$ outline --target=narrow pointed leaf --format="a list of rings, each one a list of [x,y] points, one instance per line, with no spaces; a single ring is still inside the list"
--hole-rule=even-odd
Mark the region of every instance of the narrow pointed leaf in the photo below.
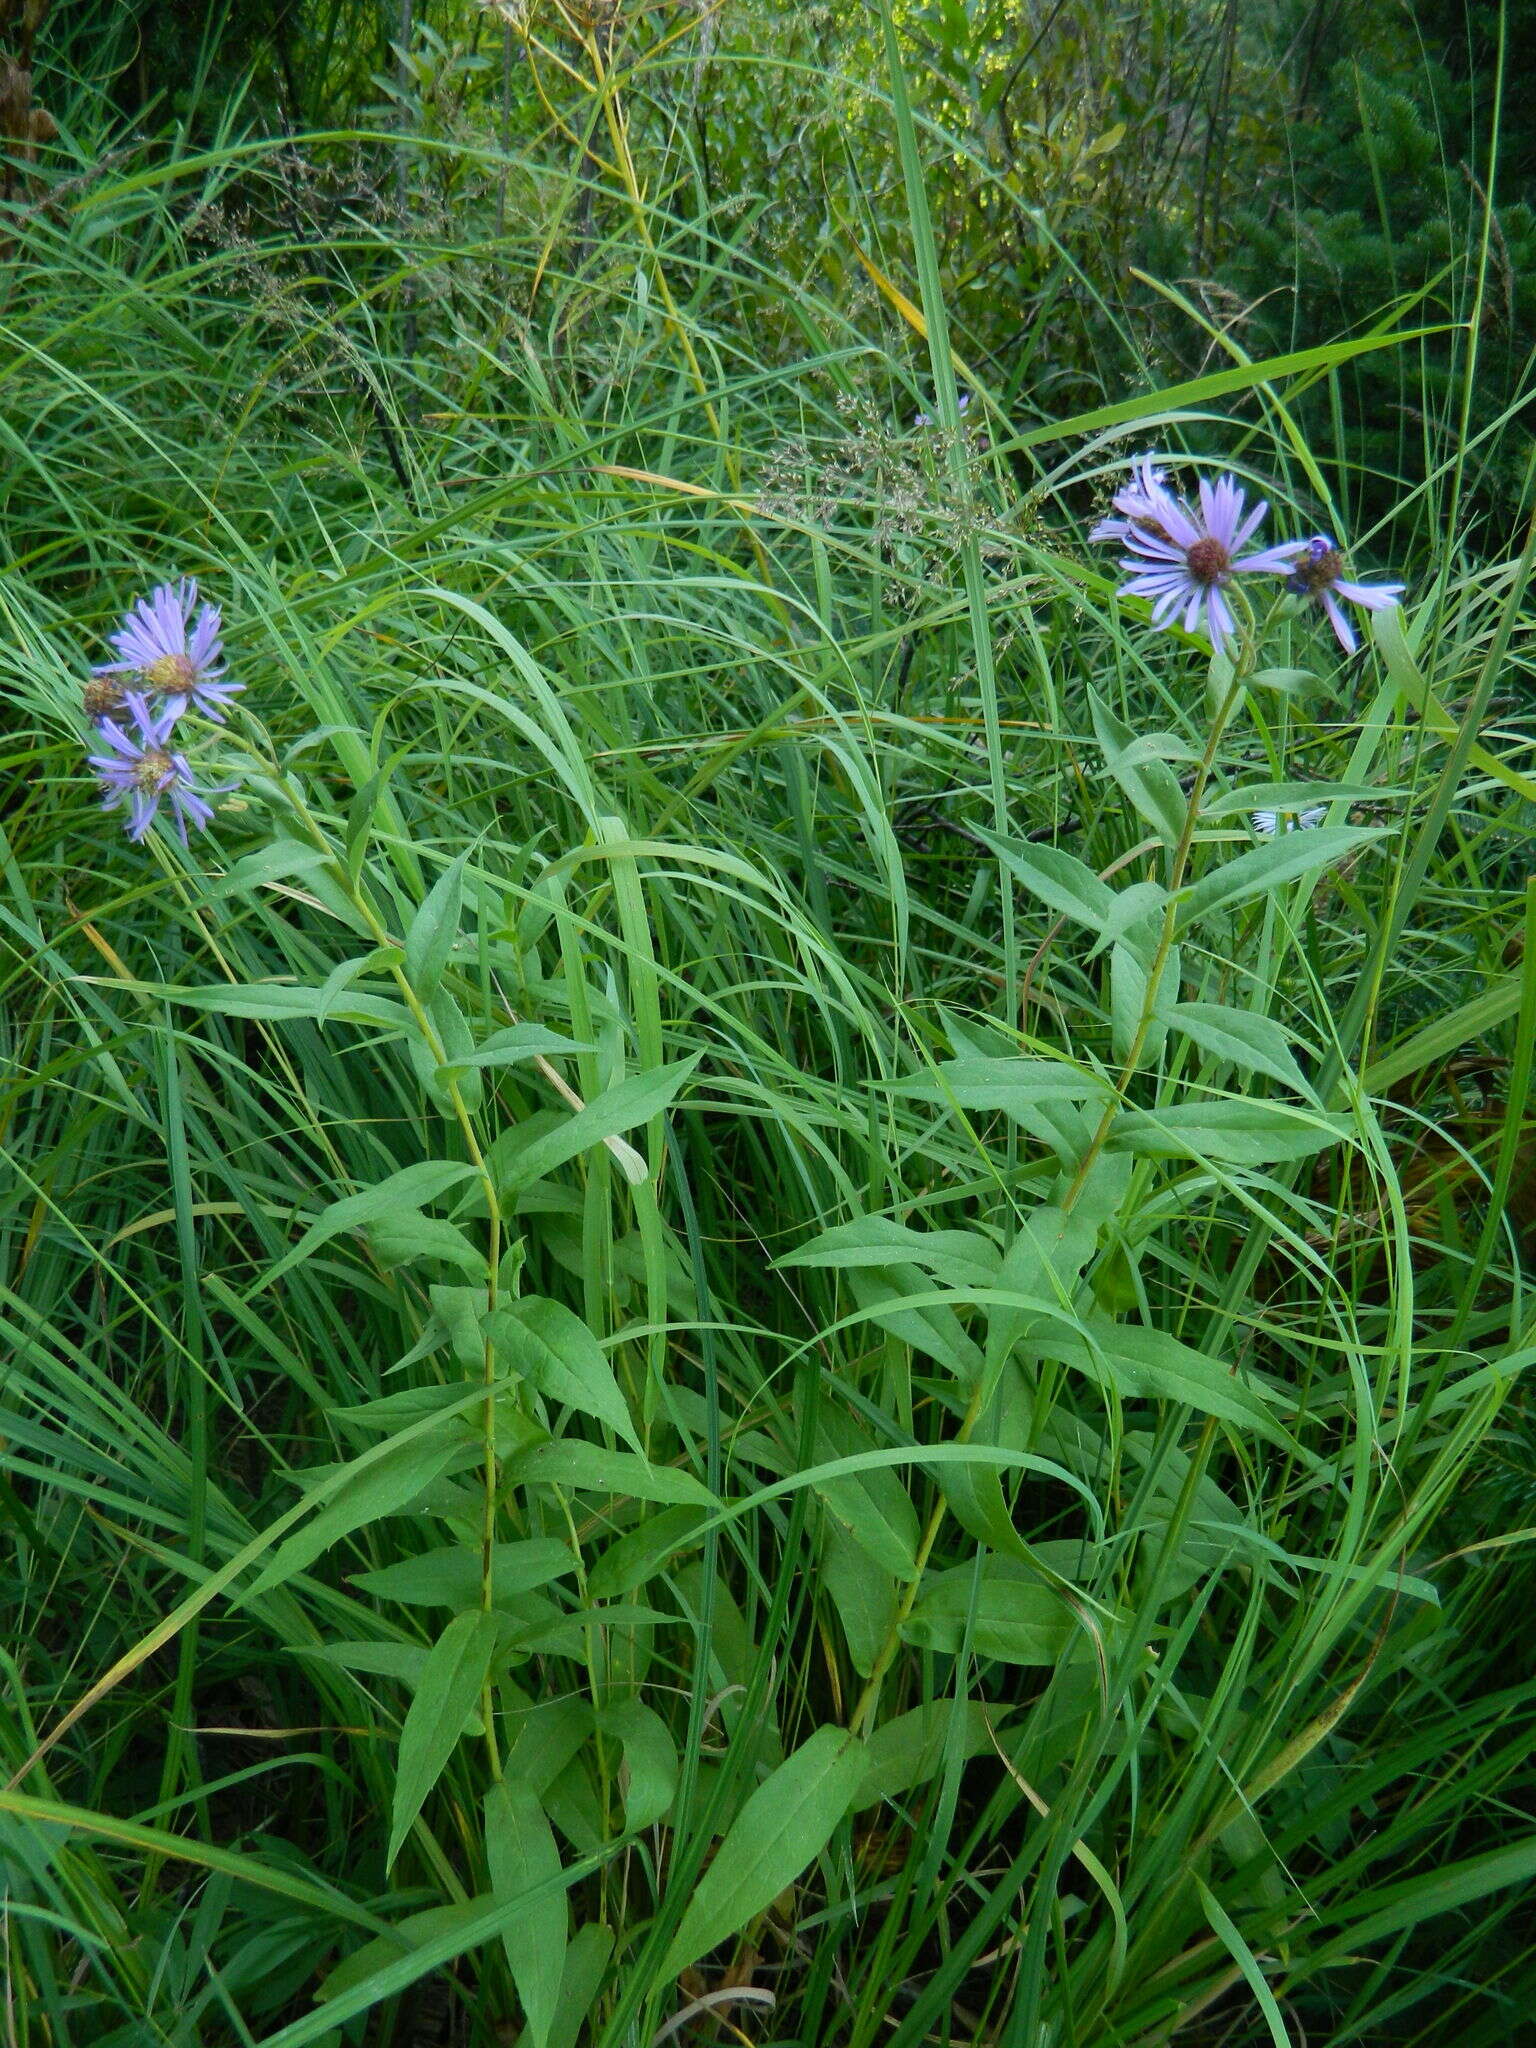
[[[509,1777],[488,1792],[485,1802],[486,1856],[493,1894],[499,1903],[508,1902],[559,1875],[561,1867],[558,1845],[538,1798],[525,1782]],[[532,2048],[547,2048],[559,2003],[568,1937],[569,1910],[563,1890],[530,1905],[507,1925],[502,1936],[509,1969],[525,2014]]]
[[[504,1628],[500,1616],[476,1611],[453,1618],[429,1654],[402,1729],[386,1866],[391,1866],[422,1807],[478,1706]]]
[[[868,1765],[864,1745],[842,1729],[824,1726],[790,1756],[749,1796],[697,1885],[660,1971],[668,1979],[741,1930],[797,1879],[822,1850],[858,1794]]]
[[[560,1301],[529,1295],[494,1311],[486,1323],[500,1368],[526,1378],[547,1398],[597,1418],[641,1455],[642,1444],[606,1353],[585,1323]]]
[[[459,855],[440,876],[418,909],[405,936],[405,975],[419,999],[426,1002],[439,985],[457,932],[462,894],[462,881],[468,853]]]
[[[1382,829],[1322,826],[1311,830],[1290,832],[1224,862],[1184,890],[1180,898],[1179,923],[1182,932],[1218,910],[1228,910],[1338,862],[1357,849],[1383,836]]]
[[[1168,1013],[1169,1026],[1181,1031],[1203,1050],[1232,1063],[1241,1071],[1262,1074],[1308,1096],[1312,1091],[1295,1058],[1287,1032],[1273,1019],[1254,1012],[1213,1004],[1192,1002],[1176,1004]]]

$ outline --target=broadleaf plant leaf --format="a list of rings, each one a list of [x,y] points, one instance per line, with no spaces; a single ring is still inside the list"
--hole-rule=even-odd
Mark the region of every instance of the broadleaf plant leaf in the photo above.
[[[502,1618],[494,1613],[474,1612],[454,1616],[430,1651],[401,1731],[386,1867],[390,1867],[472,1717],[476,1714],[504,1626]]]
[[[1346,1118],[1307,1108],[1259,1100],[1185,1101],[1154,1110],[1127,1110],[1118,1115],[1107,1141],[1110,1149],[1153,1158],[1194,1158],[1252,1166],[1305,1159],[1346,1139],[1351,1129]]]
[[[821,1852],[860,1791],[868,1765],[863,1743],[842,1728],[822,1727],[777,1767],[748,1797],[695,1888],[661,1967],[662,1977],[672,1978],[744,1927],[786,1890]]]
[[[474,1176],[475,1168],[463,1162],[423,1161],[398,1170],[373,1186],[328,1205],[291,1250],[264,1274],[257,1288],[267,1287],[323,1244],[339,1234],[392,1218],[408,1218],[427,1202],[437,1199],[448,1189]]]
[[[1288,1034],[1278,1022],[1262,1014],[1225,1005],[1187,1002],[1173,1005],[1166,1017],[1171,1028],[1181,1031],[1201,1049],[1236,1066],[1240,1071],[1262,1074],[1310,1098],[1313,1092],[1295,1057]]]
[[[438,987],[458,931],[463,875],[468,856],[467,851],[451,862],[431,888],[413,918],[405,936],[405,976],[419,999],[425,1003]]]
[[[1354,850],[1383,836],[1382,828],[1320,826],[1308,831],[1290,832],[1240,854],[1213,869],[1183,891],[1179,900],[1179,927],[1182,932],[1218,910],[1229,910],[1343,859]]]
[[[989,845],[1012,874],[1046,907],[1095,931],[1102,932],[1114,912],[1115,892],[1082,862],[1058,848],[1005,838],[981,828],[977,835]]]
[[[546,1297],[526,1296],[493,1311],[485,1320],[499,1366],[508,1373],[522,1375],[545,1397],[598,1419],[641,1456],[642,1444],[606,1353],[586,1324],[564,1304]]]
[[[355,1462],[356,1470],[342,1468],[311,1476],[309,1491],[323,1506],[280,1545],[245,1597],[254,1599],[292,1578],[345,1536],[379,1518],[405,1510],[434,1481],[456,1466],[461,1467],[472,1461],[476,1448],[465,1432],[446,1424],[369,1452]]]
[[[538,1798],[526,1783],[510,1776],[489,1790],[484,1805],[486,1855],[492,1890],[498,1902],[507,1903],[558,1877],[562,1868],[557,1842]],[[547,2048],[559,2004],[569,1931],[569,1909],[563,1889],[531,1902],[507,1924],[502,1937],[508,1966],[525,2014],[531,2048]]]

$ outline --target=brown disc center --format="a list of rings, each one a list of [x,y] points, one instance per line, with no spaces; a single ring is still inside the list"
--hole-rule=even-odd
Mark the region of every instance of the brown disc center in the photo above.
[[[1296,564],[1295,579],[1311,594],[1331,587],[1343,571],[1343,558],[1337,549],[1330,549],[1315,555],[1306,554]]]
[[[188,692],[196,679],[196,667],[186,653],[168,652],[146,666],[142,672],[147,681],[162,691],[172,695]]]
[[[168,750],[158,747],[147,748],[133,769],[135,786],[146,793],[164,789],[174,777],[175,765]]]
[[[125,695],[120,679],[115,676],[93,677],[83,688],[83,702],[86,715],[93,719],[103,718],[123,708]]]
[[[1190,546],[1186,552],[1186,563],[1190,574],[1195,581],[1208,586],[1216,585],[1224,579],[1231,567],[1231,557],[1227,548],[1218,539],[1206,535]]]

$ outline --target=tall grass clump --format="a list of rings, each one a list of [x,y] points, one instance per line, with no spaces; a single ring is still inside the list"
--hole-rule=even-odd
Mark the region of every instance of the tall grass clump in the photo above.
[[[1366,354],[1413,357],[1401,322],[1062,413],[1004,376],[947,291],[924,154],[963,147],[909,101],[910,48],[883,14],[865,87],[890,147],[834,195],[866,297],[761,261],[705,168],[710,21],[567,6],[420,23],[377,116],[286,134],[234,97],[136,134],[62,29],[42,82],[60,134],[6,214],[0,312],[6,488],[0,1516],[5,1594],[0,2038],[19,2044],[309,2044],[998,2043],[1000,2048],[1516,2041],[1536,2006],[1530,1419],[1531,1066],[1536,1034],[1528,525],[1491,558],[1465,548],[1454,458],[1397,510],[1394,559],[1340,517],[1353,483],[1299,431],[1297,402]],[[342,11],[303,17],[310,114],[363,45]],[[1050,291],[1022,306],[1024,360],[1057,315]]]

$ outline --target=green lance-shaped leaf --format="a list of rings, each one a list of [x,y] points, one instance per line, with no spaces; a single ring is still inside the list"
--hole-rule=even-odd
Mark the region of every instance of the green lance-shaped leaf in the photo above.
[[[798,1878],[824,1847],[859,1793],[868,1764],[863,1744],[841,1728],[823,1727],[790,1756],[749,1796],[695,1889],[662,1966],[662,1977],[672,1978],[711,1949],[742,1929]]]
[[[602,1734],[622,1744],[625,1776],[623,1791],[626,1826],[631,1832],[650,1827],[665,1816],[675,1795],[679,1773],[678,1750],[663,1719],[639,1699],[631,1697],[603,1710],[597,1723]]]
[[[128,990],[190,1006],[216,1015],[261,1020],[307,1019],[322,1021],[332,1016],[339,1021],[401,1029],[410,1027],[411,1017],[406,1005],[387,998],[362,993],[328,994],[329,985],[318,987],[273,982],[191,989],[144,983],[127,983]]]
[[[1166,1016],[1171,1028],[1181,1031],[1201,1049],[1236,1066],[1241,1071],[1262,1074],[1310,1098],[1312,1090],[1294,1056],[1288,1034],[1276,1020],[1254,1012],[1223,1005],[1191,1002],[1174,1004]]]
[[[520,1485],[550,1483],[621,1498],[709,1508],[719,1507],[718,1500],[691,1473],[668,1466],[654,1466],[638,1456],[569,1438],[538,1444],[518,1455],[508,1474]]]
[[[519,1023],[494,1032],[469,1053],[458,1055],[451,1069],[442,1069],[456,1078],[461,1069],[517,1064],[542,1057],[571,1055],[594,1050],[589,1043],[572,1040],[537,1024]]]
[[[853,1268],[849,1275],[850,1290],[861,1308],[873,1321],[919,1351],[937,1360],[964,1382],[973,1383],[982,1372],[982,1353],[966,1332],[956,1312],[942,1300],[934,1301],[935,1285],[912,1267],[894,1266],[879,1272]],[[902,1304],[910,1298],[921,1305],[909,1308]]]
[[[1070,1365],[1098,1383],[1112,1387],[1126,1398],[1173,1401],[1287,1446],[1293,1442],[1276,1415],[1294,1411],[1295,1402],[1282,1391],[1260,1381],[1250,1371],[1238,1375],[1226,1363],[1191,1348],[1165,1332],[1146,1326],[1096,1316],[1087,1321],[1083,1338],[1042,1330],[1034,1340],[1041,1353]]]
[[[1000,1267],[995,1284],[999,1291],[1043,1302],[1069,1317],[1080,1279],[1096,1250],[1099,1224],[1092,1217],[1046,1202],[1026,1213]],[[987,1310],[986,1366],[989,1391],[1017,1345],[1043,1324],[1055,1319],[1021,1304],[992,1306]]]
[[[576,1930],[565,1951],[558,2003],[547,2035],[547,2048],[575,2048],[583,2025],[598,1995],[613,1946],[613,1929],[590,1921]]]
[[[405,976],[419,999],[426,1002],[440,983],[458,929],[464,871],[468,854],[459,855],[443,872],[418,909],[405,936]]]
[[[1091,960],[1117,941],[1142,936],[1151,919],[1162,918],[1170,898],[1166,889],[1154,882],[1142,881],[1123,887],[1116,892],[1113,912],[1086,957]]]
[[[1215,911],[1230,909],[1339,861],[1356,849],[1384,835],[1379,828],[1326,827],[1290,832],[1221,864],[1184,890],[1179,899],[1179,929],[1184,932]]]
[[[387,1436],[397,1434],[415,1425],[425,1423],[449,1409],[462,1413],[472,1403],[463,1385],[449,1384],[404,1388],[359,1404],[331,1408],[328,1416],[350,1436],[363,1441],[374,1435]],[[431,1346],[415,1347],[404,1362],[410,1364],[436,1346],[436,1339]]]
[[[478,1707],[503,1628],[502,1618],[496,1615],[476,1611],[453,1618],[429,1654],[401,1732],[387,1865],[391,1867],[422,1806]]]
[[[466,1163],[427,1161],[403,1168],[372,1187],[329,1205],[288,1253],[264,1274],[252,1292],[271,1285],[274,1281],[336,1235],[380,1221],[407,1218],[451,1187],[473,1177],[476,1169]]]
[[[589,1568],[587,1580],[588,1595],[594,1600],[615,1599],[636,1590],[673,1563],[680,1553],[697,1547],[702,1540],[698,1532],[706,1517],[703,1508],[692,1506],[670,1506],[647,1516],[636,1526],[610,1544]]]
[[[1187,801],[1170,766],[1145,746],[1137,747],[1135,734],[1089,689],[1088,696],[1093,725],[1109,772],[1142,817],[1170,849],[1179,842],[1187,812]]]
[[[1055,1151],[1065,1164],[1074,1165],[1086,1151],[1103,1104],[1114,1096],[1108,1080],[1063,1061],[969,1054],[941,1064],[931,1074],[899,1084],[897,1092],[917,1100],[956,1105],[964,1110],[999,1111],[1020,1124],[1037,1141]]]
[[[1003,1725],[1003,1710],[989,1710],[978,1702],[938,1699],[901,1714],[875,1731],[867,1742],[867,1768],[853,1809],[860,1812],[886,1798],[897,1798],[937,1777],[952,1750],[961,1760],[995,1752],[994,1735]]]
[[[428,1486],[452,1467],[470,1463],[476,1449],[465,1433],[446,1422],[441,1429],[431,1430],[383,1450],[363,1454],[356,1472],[329,1470],[311,1481],[310,1493],[325,1504],[279,1547],[244,1597],[257,1598],[300,1572],[345,1535],[385,1515],[401,1512]]]
[[[471,1923],[486,1910],[488,1898],[483,1896],[434,1907],[409,1915],[395,1925],[389,1934],[378,1937],[351,1952],[324,1977],[315,1995],[321,2002],[334,1999],[362,1984],[369,1982],[380,1970],[427,1941]]]
[[[821,1532],[818,1587],[826,1593],[841,1624],[851,1663],[861,1677],[869,1677],[897,1619],[899,1586],[897,1580],[869,1555],[838,1522],[828,1517]]]
[[[487,1337],[484,1329],[486,1295],[483,1286],[433,1284],[428,1291],[436,1322],[447,1337],[456,1363],[467,1373],[482,1371]]]
[[[907,1489],[896,1472],[887,1467],[876,1467],[839,1479],[818,1481],[815,1489],[830,1512],[849,1534],[887,1573],[907,1584],[918,1576],[916,1557],[920,1533],[917,1513]],[[874,1436],[840,1409],[830,1404],[823,1407],[817,1421],[816,1463],[828,1463],[878,1449]]]
[[[565,1305],[548,1298],[528,1296],[493,1311],[485,1320],[497,1361],[503,1370],[524,1377],[545,1397],[597,1418],[642,1456],[643,1447],[607,1356],[587,1325]]]
[[[392,945],[373,948],[370,952],[339,963],[330,973],[317,991],[316,1022],[323,1024],[334,1015],[345,1015],[343,999],[356,982],[372,975],[386,973],[403,962],[403,951]],[[404,1011],[405,1005],[391,1003],[391,1007]]]
[[[484,1099],[484,1077],[473,1061],[474,1041],[469,1021],[446,987],[439,983],[425,1000],[434,1039],[414,1027],[406,1033],[406,1048],[418,1083],[436,1107],[446,1114],[453,1113],[455,1088],[466,1110],[473,1115]]]
[[[1057,848],[1009,839],[981,829],[978,833],[1015,877],[1047,907],[1098,932],[1103,930],[1115,911],[1115,892],[1081,861]]]
[[[483,1252],[455,1224],[411,1208],[374,1220],[365,1226],[372,1251],[380,1264],[388,1268],[410,1265],[421,1259],[433,1259],[452,1265],[482,1281],[488,1270]]]
[[[1228,1100],[1208,1102],[1185,1102],[1158,1109],[1123,1111],[1116,1120],[1107,1142],[1111,1149],[1148,1157],[1193,1158],[1253,1166],[1304,1159],[1348,1138],[1350,1126],[1345,1118],[1306,1108],[1254,1100]]]
[[[424,1644],[375,1640],[330,1640],[320,1644],[294,1646],[296,1654],[348,1671],[392,1678],[413,1691],[420,1682],[430,1651]]]
[[[895,1092],[915,1100],[943,1104],[953,1103],[967,1110],[1000,1111],[1023,1116],[1043,1102],[1094,1103],[1106,1100],[1113,1091],[1107,1079],[1063,1060],[967,1056],[939,1063],[932,1073],[896,1084]]]
[[[1154,993],[1150,973],[1152,962],[1146,950],[1130,942],[1121,942],[1111,948],[1109,984],[1112,1052],[1117,1061],[1126,1062],[1140,1039],[1139,1065],[1157,1060],[1166,1037],[1166,1023],[1154,1014],[1143,1029],[1143,1016]],[[1159,985],[1177,988],[1179,975],[1178,948],[1170,948]]]
[[[1000,1262],[997,1247],[977,1231],[951,1230],[920,1231],[882,1215],[866,1215],[824,1231],[805,1246],[774,1261],[773,1270],[802,1267],[817,1268],[887,1267],[904,1263],[918,1266],[943,1283],[959,1287],[992,1285]]]
[[[1010,1557],[987,1556],[979,1578],[970,1564],[936,1574],[902,1627],[902,1638],[920,1649],[958,1655],[969,1631],[971,1647],[975,1655],[1024,1666],[1051,1666],[1073,1652],[1087,1653],[1089,1637],[1079,1629],[1068,1603],[1033,1570]]]
[[[508,1134],[494,1147],[509,1189],[522,1188],[548,1174],[583,1151],[645,1123],[668,1108],[697,1065],[701,1055],[695,1054],[684,1060],[627,1077],[591,1101],[565,1121],[519,1147],[516,1132]],[[649,1170],[638,1164],[638,1155],[633,1155],[635,1165],[619,1160],[629,1180],[643,1179]]]
[[[211,901],[244,892],[254,893],[261,887],[324,865],[334,857],[326,848],[290,839],[280,839],[259,848],[237,861],[226,874],[203,884],[203,892]]]
[[[350,1583],[357,1590],[377,1599],[411,1605],[444,1607],[465,1612],[479,1607],[483,1593],[483,1558],[479,1543],[445,1545],[381,1568],[353,1576]],[[491,1550],[493,1602],[507,1600],[575,1572],[578,1558],[565,1543],[549,1538],[532,1538],[493,1544]]]
[[[1202,805],[1202,815],[1212,820],[1266,809],[1296,814],[1321,803],[1381,803],[1406,794],[1402,786],[1344,782],[1273,781],[1243,785],[1234,789],[1210,793]]]
[[[499,1903],[506,1903],[560,1876],[561,1862],[553,1832],[534,1791],[524,1782],[511,1776],[489,1790],[485,1802],[485,1835],[487,1862],[493,1893]],[[568,1906],[564,1891],[552,1890],[546,1898],[532,1902],[503,1929],[503,1943],[510,1972],[525,2014],[532,2048],[546,2048],[558,2008],[568,1939]]]

